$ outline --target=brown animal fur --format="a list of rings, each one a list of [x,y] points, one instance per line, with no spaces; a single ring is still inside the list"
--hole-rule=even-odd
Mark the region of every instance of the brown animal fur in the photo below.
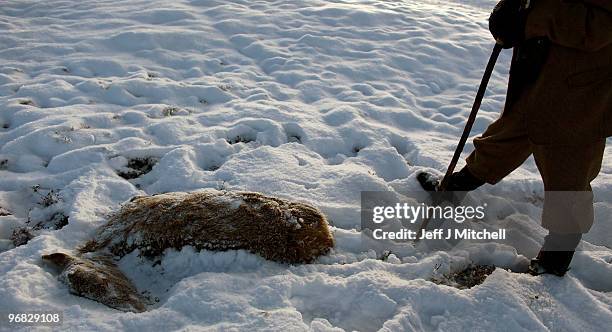
[[[327,253],[335,244],[326,219],[322,213],[312,206],[250,192],[226,192],[211,190],[191,193],[171,193],[134,198],[109,218],[108,222],[98,230],[94,238],[78,249],[79,257],[74,257],[64,254],[53,254],[42,257],[61,268],[74,292],[121,310],[140,311],[135,301],[140,298],[129,281],[110,260],[98,258],[109,253],[120,258],[138,248],[141,255],[150,258],[160,256],[168,248],[180,249],[188,244],[199,250],[203,249],[220,251],[232,249],[244,249],[270,260],[288,263],[310,263],[319,256]],[[97,286],[119,283],[126,294],[119,292],[120,298],[99,300],[99,294],[92,293]],[[83,258],[85,254],[95,258],[91,259]],[[121,308],[115,302],[125,304]]]
[[[59,278],[61,281],[68,285],[71,293],[80,296],[100,302],[108,306],[119,310],[126,311],[142,312],[146,310],[143,299],[139,295],[136,289],[132,284],[117,267],[110,258],[100,255],[89,258],[76,257],[63,253],[53,253],[53,254],[41,256],[44,262],[57,266],[61,271]]]

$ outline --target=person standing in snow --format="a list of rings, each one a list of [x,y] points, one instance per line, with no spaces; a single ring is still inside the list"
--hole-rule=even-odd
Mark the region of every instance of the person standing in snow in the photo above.
[[[489,28],[495,40],[505,48],[514,48],[506,101],[501,117],[490,125],[482,135],[474,139],[474,150],[466,160],[467,166],[451,176],[447,190],[460,191],[474,190],[485,183],[495,184],[516,169],[532,154],[544,183],[545,201],[542,216],[542,225],[549,231],[542,248],[529,267],[532,274],[548,273],[562,276],[566,273],[582,235],[588,232],[593,223],[593,198],[590,184],[600,171],[607,136],[612,136],[612,0],[530,0],[501,0],[494,9],[489,20]]]

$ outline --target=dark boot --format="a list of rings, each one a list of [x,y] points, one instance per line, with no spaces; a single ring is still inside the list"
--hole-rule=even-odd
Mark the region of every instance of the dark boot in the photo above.
[[[453,173],[450,177],[446,191],[472,191],[486,183],[484,181],[480,180],[470,172],[466,166],[458,172]],[[427,191],[437,191],[441,181],[435,176],[429,173],[423,172],[417,175],[417,179],[423,188]]]
[[[549,233],[545,239],[545,243],[535,259],[532,260],[529,267],[529,273],[533,275],[550,274],[556,275],[560,277],[564,276],[568,270],[576,248],[580,241],[582,234],[561,234]]]
[[[574,251],[540,251],[535,259],[532,259],[529,266],[529,273],[535,276],[543,274],[552,274],[561,277],[563,277],[569,269],[570,264],[574,254]]]
[[[425,191],[433,192],[437,191],[438,187],[439,187],[440,181],[438,177],[430,173],[426,172],[422,172],[418,174],[417,175],[417,180],[421,186]]]
[[[485,183],[485,182],[477,178],[468,171],[467,167],[465,167],[458,172],[453,173],[450,177],[446,190],[443,192],[439,192],[440,181],[437,177],[429,173],[424,172],[417,174],[417,179],[423,188],[427,191],[432,193],[432,198],[433,204],[438,205],[447,202],[457,206],[464,200],[466,193],[479,187]]]
[[[485,184],[485,181],[478,178],[470,172],[466,166],[459,171],[454,173],[450,176],[450,180],[446,189],[448,191],[472,191]]]

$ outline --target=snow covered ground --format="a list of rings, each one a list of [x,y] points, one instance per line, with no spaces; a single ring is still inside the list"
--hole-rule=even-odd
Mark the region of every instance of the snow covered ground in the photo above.
[[[474,195],[493,204],[498,219],[493,225],[515,224],[524,229],[525,241],[515,250],[497,243],[449,252],[421,251],[406,245],[382,261],[380,253],[361,247],[359,204],[360,190],[386,190],[401,193],[419,190],[414,177],[422,169],[445,170],[463,125],[492,46],[485,22],[493,0],[451,1],[184,0],[180,1],[27,1],[4,0],[0,5],[0,206],[12,214],[0,217],[0,311],[64,310],[64,330],[229,330],[416,330],[603,331],[612,327],[612,203],[612,151],[608,148],[601,174],[594,183],[596,223],[583,246],[598,250],[578,252],[567,278],[514,274],[536,253],[545,233],[538,223],[543,188],[532,159],[497,186],[485,186]],[[146,314],[123,313],[70,294],[40,259],[41,254],[70,249],[90,238],[107,214],[132,196],[202,188],[249,190],[310,202],[328,215],[337,243],[335,251],[312,265],[290,266],[273,263],[243,251],[197,252],[187,246],[180,251],[169,250],[156,267],[132,254],[120,261],[120,267],[157,301]],[[499,114],[504,98],[509,56],[507,51],[501,57],[473,132],[476,136]],[[464,290],[433,283],[430,279],[465,268],[470,262],[500,266],[479,286]],[[65,223],[60,230],[44,229],[27,244],[14,248],[10,239],[13,229],[26,223],[44,225]]]

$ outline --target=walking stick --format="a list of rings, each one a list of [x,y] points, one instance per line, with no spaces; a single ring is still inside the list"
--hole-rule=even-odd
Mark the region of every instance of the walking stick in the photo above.
[[[447,170],[437,190],[441,192],[446,190],[450,177],[453,173],[470,133],[481,105],[489,81],[502,48],[501,44],[496,44],[493,50],[487,65],[474,102],[463,132]],[[429,218],[424,220],[419,229],[417,235],[421,233],[424,228],[425,230],[430,220]],[[417,242],[421,238],[417,237],[414,242]]]
[[[437,191],[445,191],[449,180],[454,170],[465,145],[470,133],[481,105],[490,78],[495,65],[502,48],[501,44],[496,44],[493,50],[486,68],[481,82],[473,105],[462,135],[460,139],[446,173]]]

